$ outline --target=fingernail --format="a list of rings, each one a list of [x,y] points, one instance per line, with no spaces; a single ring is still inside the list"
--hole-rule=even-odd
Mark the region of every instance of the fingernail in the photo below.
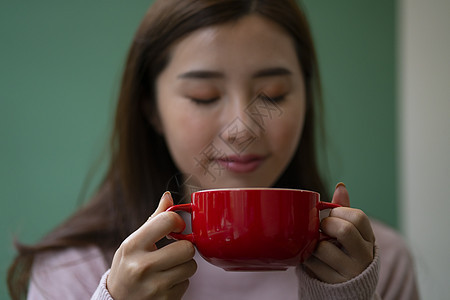
[[[160,201],[159,205],[161,205],[163,201],[162,200],[171,200],[171,195],[170,191],[166,191],[166,193],[165,191],[161,198],[161,201]]]
[[[168,191],[166,191],[161,197],[161,198],[158,204],[158,208],[162,206],[163,205],[163,201],[162,200],[169,196],[171,196],[170,192]],[[153,217],[154,213],[150,216],[150,218]]]
[[[335,187],[336,190],[338,187],[343,186],[345,189],[346,186],[343,182],[339,182]]]
[[[175,204],[173,203],[173,199],[170,191],[166,191],[163,195],[163,199],[165,199],[165,200],[170,202],[170,206],[171,205]]]

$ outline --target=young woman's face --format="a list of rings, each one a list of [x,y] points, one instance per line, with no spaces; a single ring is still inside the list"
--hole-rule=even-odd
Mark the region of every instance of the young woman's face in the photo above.
[[[305,90],[303,77],[292,39],[279,25],[255,15],[242,18],[236,22],[201,29],[192,33],[177,43],[172,50],[169,64],[157,78],[156,89],[158,116],[157,126],[165,138],[172,158],[182,173],[196,179],[194,184],[202,188],[245,187],[267,187],[273,185],[292,159],[300,138],[304,122],[305,108]]]

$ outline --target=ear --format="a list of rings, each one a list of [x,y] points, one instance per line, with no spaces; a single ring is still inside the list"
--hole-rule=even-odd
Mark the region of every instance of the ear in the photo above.
[[[145,116],[145,117],[149,123],[158,134],[163,135],[163,127],[160,119],[159,114],[155,105],[152,105],[151,101],[147,100],[143,100],[141,103],[141,108]]]

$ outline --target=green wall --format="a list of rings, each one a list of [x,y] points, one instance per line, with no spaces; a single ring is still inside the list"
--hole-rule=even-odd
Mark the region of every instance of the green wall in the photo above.
[[[1,230],[0,241],[0,299],[6,298],[5,273],[14,253],[11,243],[13,235],[26,242],[35,241],[68,215],[78,204],[83,183],[92,166],[102,158],[107,140],[124,57],[134,31],[148,6],[149,1],[135,1],[131,4],[116,0],[106,1],[77,1],[63,2],[43,0],[38,2],[26,1],[0,1],[0,226]],[[353,205],[392,225],[397,226],[395,134],[395,27],[395,7],[393,1],[324,1],[304,0],[311,21],[317,45],[323,78],[327,127],[330,191],[338,181],[344,181],[349,189]]]
[[[311,22],[318,53],[323,82],[327,134],[328,158],[330,174],[330,190],[338,180],[345,182],[349,190],[352,205],[362,209],[367,213],[397,228],[397,205],[396,110],[396,1],[387,0],[370,2],[353,0],[335,1],[321,1],[309,0],[304,2]]]

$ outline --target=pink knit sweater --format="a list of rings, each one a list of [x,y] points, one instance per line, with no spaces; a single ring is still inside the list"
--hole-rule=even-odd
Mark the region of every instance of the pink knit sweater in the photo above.
[[[378,299],[413,300],[419,298],[416,285],[411,256],[398,234],[374,220],[372,224],[376,236],[377,246],[375,259],[364,272],[357,277],[347,282],[340,284],[327,284],[309,277],[300,267],[281,272],[227,272],[204,261],[198,254],[195,258],[198,265],[197,273],[190,279],[190,286],[183,299],[212,299],[216,300],[225,299],[340,299]],[[112,299],[106,288],[106,279],[109,272],[109,266],[99,249],[92,247],[88,248],[73,248],[56,252],[42,254],[34,261],[28,299]]]

